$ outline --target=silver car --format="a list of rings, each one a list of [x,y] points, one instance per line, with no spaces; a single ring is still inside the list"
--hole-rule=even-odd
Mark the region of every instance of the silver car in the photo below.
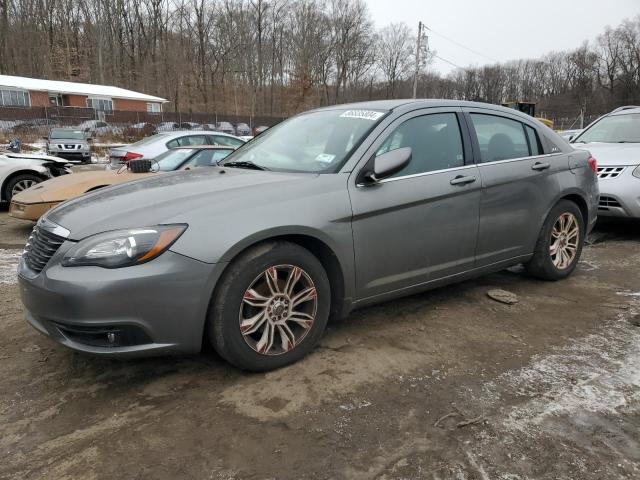
[[[634,106],[628,106],[619,108],[595,121],[580,135],[572,142],[572,146],[581,150],[588,149],[598,161],[598,169],[599,185],[601,194],[598,210],[598,216],[606,216],[632,218],[640,218],[640,107]]]
[[[45,335],[75,350],[110,356],[198,352],[206,338],[226,360],[241,368],[256,371],[275,369],[299,360],[317,344],[330,317],[344,317],[354,309],[524,263],[532,276],[553,281],[570,276],[578,262],[585,236],[595,222],[598,192],[594,163],[588,152],[574,151],[564,140],[529,116],[510,109],[487,104],[429,100],[397,100],[329,107],[300,114],[266,131],[227,157],[218,167],[164,175],[100,190],[66,202],[47,213],[35,227],[19,265],[19,284],[28,322]]]
[[[122,165],[131,160],[139,159],[143,159],[153,160],[159,155],[172,148],[205,145],[215,145],[228,146],[237,148],[245,143],[245,141],[235,136],[213,131],[187,131],[162,132],[145,138],[137,142],[119,147],[113,148],[109,151],[110,168],[119,169]]]

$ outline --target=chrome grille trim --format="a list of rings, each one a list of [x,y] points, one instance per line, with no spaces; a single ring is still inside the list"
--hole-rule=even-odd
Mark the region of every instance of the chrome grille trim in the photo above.
[[[45,219],[40,219],[34,228],[25,246],[22,256],[27,266],[34,272],[39,273],[43,270],[53,255],[57,252],[59,248],[66,240],[70,233],[67,229]]]
[[[607,166],[607,167],[602,166],[597,168],[598,172],[598,178],[605,179],[612,179],[617,177],[624,171],[626,167],[612,166],[611,167]]]

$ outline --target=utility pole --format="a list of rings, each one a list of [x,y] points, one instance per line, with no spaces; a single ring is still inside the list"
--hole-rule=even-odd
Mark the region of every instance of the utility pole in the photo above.
[[[422,36],[422,31],[423,25],[421,21],[419,21],[418,33],[417,38],[415,65],[415,69],[413,83],[413,94],[412,98],[417,98],[417,89],[420,59],[421,42]]]

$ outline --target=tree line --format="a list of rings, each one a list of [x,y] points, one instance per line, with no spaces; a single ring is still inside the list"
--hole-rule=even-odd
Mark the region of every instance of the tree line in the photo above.
[[[5,74],[115,85],[165,97],[172,102],[165,110],[226,113],[238,115],[266,115],[284,117],[315,106],[362,100],[411,97],[416,55],[416,32],[403,22],[376,29],[364,0],[0,0],[0,72]],[[437,52],[422,50],[419,68],[418,96],[472,100],[500,103],[507,100],[540,101],[540,108],[549,117],[575,117],[581,110],[588,115],[603,112],[623,103],[640,103],[640,16],[606,30],[592,44],[586,43],[572,51],[552,52],[539,59],[522,59],[500,64],[457,69],[443,76],[429,65]]]

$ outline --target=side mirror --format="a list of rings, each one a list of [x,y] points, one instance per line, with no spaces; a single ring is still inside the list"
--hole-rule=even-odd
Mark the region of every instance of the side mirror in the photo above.
[[[373,158],[365,168],[365,172],[363,176],[364,182],[369,184],[376,183],[381,180],[389,177],[400,171],[410,163],[412,156],[412,149],[409,147],[403,147],[382,154]]]

